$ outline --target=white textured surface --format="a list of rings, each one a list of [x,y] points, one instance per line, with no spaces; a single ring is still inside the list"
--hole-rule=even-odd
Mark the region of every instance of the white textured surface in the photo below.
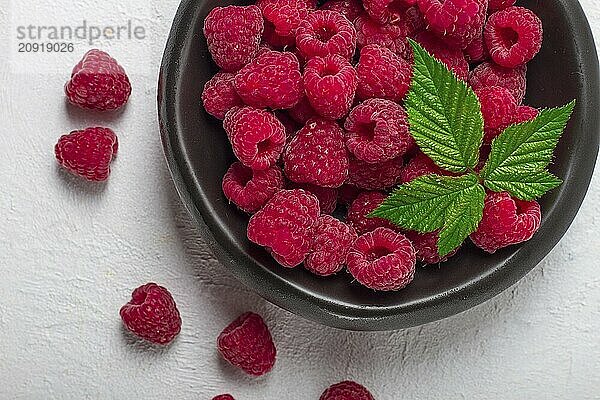
[[[344,379],[354,379],[370,387],[378,399],[600,399],[600,280],[599,275],[600,181],[598,172],[580,212],[565,238],[533,272],[511,289],[479,307],[446,320],[403,331],[384,333],[350,333],[318,326],[268,304],[239,284],[215,261],[192,226],[175,193],[162,156],[155,114],[156,73],[177,0],[110,0],[50,1],[14,0],[21,9],[18,22],[53,23],[77,23],[81,18],[123,21],[134,15],[147,29],[147,40],[141,45],[105,44],[133,73],[134,93],[126,110],[117,117],[94,116],[65,107],[61,91],[68,65],[72,65],[84,50],[48,61],[41,55],[33,60],[63,74],[23,73],[5,35],[14,36],[9,3],[1,0],[0,14],[3,56],[0,69],[0,103],[2,139],[0,143],[0,399],[210,399],[221,392],[231,392],[238,399],[317,399],[324,387]],[[118,311],[134,287],[152,280],[171,288],[185,321],[180,337],[170,348],[157,350],[136,341],[122,331]],[[90,124],[106,124],[120,134],[121,150],[108,185],[86,184],[58,170],[51,151],[59,133]],[[238,314],[250,308],[263,314],[271,325],[280,356],[274,371],[264,379],[249,379],[217,358],[214,342],[220,330]],[[600,6],[596,0],[582,0],[596,34],[600,38]]]

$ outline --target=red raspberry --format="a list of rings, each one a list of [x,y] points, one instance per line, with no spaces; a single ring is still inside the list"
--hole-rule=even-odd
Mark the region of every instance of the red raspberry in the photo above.
[[[357,281],[368,288],[381,291],[395,291],[405,287],[414,279],[416,260],[415,251],[410,241],[403,235],[387,228],[380,227],[359,237],[355,242],[350,251],[347,258],[347,264],[348,270]]]
[[[485,41],[491,57],[495,63],[508,68],[513,68],[528,62],[538,53],[542,45],[543,33],[542,24],[540,20],[531,10],[521,7],[515,7],[513,6],[496,12],[490,16],[485,27],[484,35]]]
[[[310,104],[309,100],[304,96],[297,104],[288,110],[289,116],[295,121],[300,124],[304,125],[310,119],[318,116],[316,112]]]
[[[245,104],[258,108],[285,109],[293,106],[301,100],[303,94],[302,79],[299,63],[296,56],[291,52],[264,51],[237,73],[234,79],[234,87]]]
[[[489,0],[489,12],[493,12],[507,8],[514,5],[516,1],[517,0]]]
[[[312,0],[259,0],[255,3],[262,11],[265,21],[265,40],[270,44],[276,47],[283,47],[295,44],[295,39],[296,31],[299,25],[308,15],[310,11],[316,9],[316,1]]]
[[[350,157],[348,183],[366,190],[381,190],[391,188],[400,182],[400,177],[403,164],[402,156],[398,158],[376,164],[367,163]]]
[[[415,0],[364,0],[363,3],[365,10],[372,19],[377,22],[383,24],[390,23],[394,23],[405,18],[405,13],[408,8],[416,4]]]
[[[346,17],[349,21],[353,21],[363,12],[363,8],[359,0],[327,0],[319,9],[326,10],[335,11],[340,13]]]
[[[220,72],[215,75],[205,84],[202,95],[202,99],[205,110],[210,114],[215,117],[222,120],[227,112],[234,107],[243,105],[242,101],[235,89],[233,83],[235,74],[230,73]]]
[[[378,192],[363,192],[353,201],[348,209],[346,220],[356,231],[360,235],[374,230],[380,227],[383,227],[394,230],[399,230],[396,226],[386,219],[375,217],[368,217],[366,216],[380,206],[387,197],[384,193]]]
[[[357,159],[372,163],[383,162],[401,156],[414,146],[415,142],[409,132],[407,113],[402,106],[389,100],[379,99],[369,99],[353,108],[345,122],[344,126],[346,133],[346,144],[348,149]]]
[[[209,13],[204,22],[204,34],[207,40],[208,48],[216,64],[225,71],[236,71],[248,63],[257,55],[264,27],[262,14],[259,8],[253,4],[249,6],[238,6],[216,7]]]
[[[484,62],[476,67],[470,74],[469,83],[475,91],[484,87],[497,86],[503,87],[509,90],[519,105],[524,99],[526,88],[526,76],[527,68],[525,65],[514,68],[505,68],[489,62]]]
[[[333,385],[324,391],[319,400],[375,400],[371,394],[366,388],[359,384],[351,381],[346,381]]]
[[[424,16],[418,7],[419,6],[415,6],[407,9],[405,13],[406,18],[406,22],[408,29],[408,36],[413,37],[425,30],[427,26]],[[416,0],[414,0],[414,1],[416,5]]]
[[[519,106],[516,111],[513,117],[512,124],[517,124],[525,122],[534,120],[539,115],[539,111],[535,108],[528,106]]]
[[[360,57],[357,67],[358,79],[357,97],[360,99],[375,98],[381,98],[399,102],[403,99],[410,88],[412,73],[412,67],[410,63],[386,48],[375,45],[367,45],[361,50]]]
[[[511,198],[509,194],[505,192],[499,193],[490,192],[486,196],[482,219],[476,232],[473,233],[469,236],[475,245],[489,253],[493,253],[499,249],[511,245],[520,243],[529,240],[535,233],[539,229],[541,221],[541,212],[539,204],[534,201],[523,201]]]
[[[172,296],[167,289],[154,283],[149,283],[134,290],[132,294],[132,299],[120,309],[120,315],[126,328],[139,337],[155,344],[168,344],[180,333],[182,321],[175,302]]]
[[[419,151],[406,165],[401,172],[401,182],[404,184],[408,183],[417,178],[426,175],[432,174],[445,175],[449,175],[450,172],[444,171],[431,160],[427,155]]]
[[[95,127],[77,131],[73,131],[69,134],[61,136],[55,147],[55,155],[60,165],[72,173],[91,181],[103,181],[107,180],[110,174],[110,164],[117,154],[118,148],[118,141],[117,137],[113,131],[107,128]]]
[[[231,165],[223,179],[222,188],[226,198],[235,204],[242,210],[249,213],[254,213],[264,206],[265,203],[274,196],[274,194],[283,188],[283,175],[278,166],[272,166],[266,170],[253,170],[238,162]]]
[[[341,14],[335,11],[319,10],[310,14],[300,25],[297,31],[296,42],[297,48],[305,59],[309,59],[316,56],[323,57],[329,55],[336,54],[348,59],[352,58],[356,45],[356,32],[352,24]]]
[[[347,60],[340,56],[336,55],[330,55],[323,58],[319,57],[315,57],[308,61],[305,68],[304,75],[304,85],[306,96],[314,110],[321,116],[332,119],[340,119],[348,113],[352,104],[358,83],[357,72]]]
[[[249,375],[260,376],[269,372],[274,366],[276,359],[276,349],[269,330],[261,316],[254,313],[249,312],[241,315],[221,332],[217,340],[218,351],[224,359],[234,366],[240,368]]]
[[[449,254],[441,258],[438,251],[438,246],[439,232],[421,233],[410,231],[406,233],[407,238],[411,241],[416,252],[416,256],[417,260],[422,262],[426,265],[429,264],[438,264],[446,261],[458,252],[459,248],[455,249]]]
[[[74,105],[86,109],[91,109],[99,111],[110,111],[118,109],[127,102],[131,93],[131,85],[128,77],[122,66],[108,54],[96,49],[87,52],[82,59],[74,68],[70,78],[65,87],[65,92],[69,102]]]
[[[485,45],[483,35],[480,35],[471,42],[467,46],[464,50],[464,55],[468,63],[472,63],[481,62],[489,58],[489,54]]]
[[[259,211],[251,217],[248,226],[248,236],[249,240],[268,249],[276,260],[284,266],[292,268],[302,263],[309,252],[313,238],[314,226],[320,214],[319,203],[318,199],[312,194],[300,189],[281,190]]]
[[[481,104],[481,109],[484,121],[484,125],[485,135],[483,140],[485,144],[490,144],[493,139],[497,136],[507,127],[512,124],[518,104],[508,89],[496,86],[491,86],[482,88],[474,92],[478,97]]]
[[[366,14],[362,14],[354,21],[354,25],[357,32],[357,45],[359,50],[368,45],[375,44],[389,49],[397,55],[402,56],[405,54],[407,47],[407,32],[408,28],[404,23],[388,24],[380,24],[372,19]]]
[[[278,160],[284,148],[286,137],[285,129],[283,125],[271,112],[255,109],[251,107],[237,107],[230,110],[226,115],[224,121],[224,128],[228,134],[235,156],[245,165],[256,170],[262,170],[267,169]]]
[[[224,395],[220,395],[213,398],[212,400],[235,400],[232,395],[226,394],[222,394]]]
[[[345,263],[348,252],[350,248],[358,237],[354,229],[333,217],[328,215],[325,215],[320,217],[315,227],[314,235],[315,239],[310,252],[306,259],[304,264],[306,269],[319,276],[327,276],[332,275],[342,270]]]
[[[464,48],[482,33],[487,13],[488,0],[418,0],[418,4],[428,24],[428,29],[433,32],[449,45]]]
[[[338,202],[344,205],[348,206],[364,191],[357,187],[349,184],[345,184],[338,189]]]
[[[296,189],[302,189],[316,196],[319,201],[321,212],[323,214],[332,214],[335,210],[337,206],[338,190],[337,188],[327,188],[315,185],[309,184],[301,184],[290,182],[289,188]]]
[[[291,181],[299,183],[309,183],[324,187],[340,187],[348,177],[348,157],[343,138],[343,132],[336,122],[320,118],[316,118],[308,121],[306,125],[299,131],[289,144],[283,156],[285,174]]]
[[[453,71],[458,78],[467,81],[469,72],[469,66],[462,51],[458,49],[446,46],[442,41],[429,32],[421,32],[414,39],[419,43],[431,54],[447,66],[449,70]]]

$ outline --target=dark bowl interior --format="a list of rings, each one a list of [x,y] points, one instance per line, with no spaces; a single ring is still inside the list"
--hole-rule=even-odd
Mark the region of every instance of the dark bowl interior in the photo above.
[[[577,0],[530,0],[520,3],[535,11],[543,21],[545,29],[543,50],[529,66],[526,104],[538,107],[558,106],[577,98],[577,108],[559,145],[552,171],[564,180],[564,184],[544,197],[541,202],[544,216],[541,228],[532,240],[524,244],[510,247],[489,255],[468,244],[454,258],[439,267],[419,268],[414,282],[405,289],[395,293],[378,293],[359,286],[345,273],[327,279],[317,278],[301,268],[291,270],[282,268],[262,249],[251,244],[246,237],[247,216],[228,203],[221,191],[221,179],[234,158],[221,124],[203,111],[200,98],[203,85],[216,71],[202,33],[203,19],[213,7],[232,3],[214,0],[183,0],[173,25],[164,56],[159,83],[159,118],[166,157],[179,193],[220,261],[238,278],[271,302],[297,314],[330,326],[358,330],[382,330],[404,328],[443,318],[463,311],[492,297],[513,284],[539,263],[560,239],[572,221],[584,197],[591,178],[598,150],[599,105],[598,62],[594,42],[586,19]]]

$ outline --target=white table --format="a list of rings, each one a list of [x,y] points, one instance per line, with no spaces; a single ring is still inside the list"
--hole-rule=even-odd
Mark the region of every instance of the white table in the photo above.
[[[53,1],[1,0],[0,20],[4,35],[0,79],[1,140],[0,149],[0,273],[0,399],[205,399],[229,391],[239,399],[317,399],[324,387],[344,379],[354,379],[368,386],[378,399],[598,399],[600,395],[600,271],[599,267],[600,181],[598,172],[579,214],[563,240],[531,274],[498,297],[461,315],[412,329],[383,333],[351,333],[323,327],[271,306],[237,282],[213,257],[193,227],[175,192],[163,159],[156,119],[156,76],[163,48],[178,1],[108,0]],[[14,48],[18,25],[80,24],[85,17],[89,24],[105,25],[132,22],[145,28],[145,40],[104,40],[97,44],[117,57],[128,68],[135,88],[130,102],[123,114],[107,118],[66,108],[61,90],[70,69],[88,46],[78,44],[74,54],[19,56]],[[168,286],[176,298],[184,323],[181,335],[171,347],[159,350],[134,340],[123,332],[118,312],[134,287],[152,280]],[[280,354],[275,370],[265,378],[251,379],[226,365],[215,353],[215,337],[230,320],[250,308],[264,315],[271,327]],[[94,124],[111,126],[119,134],[121,150],[108,185],[89,184],[62,172],[56,165],[52,149],[59,135],[70,130]],[[600,38],[600,6],[596,0],[582,0],[596,33]]]

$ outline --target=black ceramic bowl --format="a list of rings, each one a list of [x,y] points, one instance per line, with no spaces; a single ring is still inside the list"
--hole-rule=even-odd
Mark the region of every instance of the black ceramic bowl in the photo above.
[[[574,98],[578,101],[575,112],[559,145],[552,171],[564,180],[564,184],[544,197],[541,202],[544,216],[540,230],[528,243],[503,249],[490,256],[468,244],[454,258],[439,267],[419,268],[414,283],[396,293],[377,293],[353,283],[351,277],[343,273],[327,279],[315,277],[302,268],[290,270],[277,265],[267,253],[246,239],[247,216],[228,203],[221,191],[221,179],[234,158],[221,123],[204,112],[201,106],[201,92],[204,84],[216,71],[202,33],[203,20],[212,8],[231,3],[214,0],[183,0],[175,18],[162,63],[158,92],[160,127],[167,161],[179,193],[217,257],[236,277],[272,303],[302,316],[330,326],[356,330],[387,330],[414,326],[456,314],[491,298],[516,282],[540,262],[562,237],[576,214],[589,185],[598,150],[599,114],[599,79],[597,54],[588,23],[577,0],[529,0],[521,3],[536,12],[543,21],[545,30],[542,51],[529,66],[526,104],[543,107],[563,105]]]

